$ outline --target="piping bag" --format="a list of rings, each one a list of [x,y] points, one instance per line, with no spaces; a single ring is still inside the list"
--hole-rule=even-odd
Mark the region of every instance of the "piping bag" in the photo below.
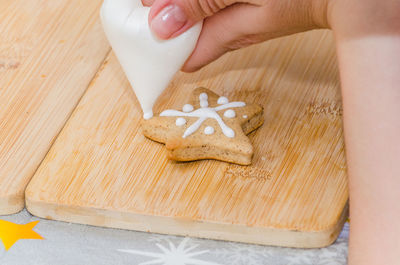
[[[195,47],[202,28],[202,22],[198,23],[182,34],[172,39],[166,40],[159,39],[151,30],[148,24],[148,18],[150,7],[144,7],[140,0],[105,0],[101,9],[101,19],[105,33],[134,91],[143,111],[143,118],[146,119],[153,117],[153,107],[157,99],[167,87],[174,76],[181,68],[193,51]]]

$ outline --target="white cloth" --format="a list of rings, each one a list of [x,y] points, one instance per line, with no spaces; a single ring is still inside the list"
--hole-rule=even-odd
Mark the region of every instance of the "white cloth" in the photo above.
[[[309,250],[271,247],[192,238],[186,238],[114,229],[101,228],[40,219],[32,216],[25,210],[18,214],[9,216],[0,216],[1,219],[21,224],[36,220],[41,220],[34,230],[43,236],[46,240],[19,240],[7,253],[0,243],[0,265],[7,265],[89,265],[135,265],[159,259],[155,256],[163,255],[162,248],[166,249],[168,254],[163,256],[166,260],[173,259],[172,263],[160,262],[151,264],[197,265],[195,264],[212,265],[318,265],[346,265],[348,240],[348,223],[338,240],[332,245],[326,248]],[[180,245],[185,249],[198,245],[187,253],[205,251],[191,257],[178,254],[172,249]],[[188,258],[192,258],[192,263],[187,263]]]

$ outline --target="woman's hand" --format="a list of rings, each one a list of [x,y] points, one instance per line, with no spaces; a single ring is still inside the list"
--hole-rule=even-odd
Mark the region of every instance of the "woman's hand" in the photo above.
[[[172,38],[182,33],[198,22],[204,19],[204,27],[195,50],[184,66],[182,70],[190,72],[195,71],[218,58],[226,52],[244,47],[270,39],[299,32],[320,28],[332,28],[338,40],[361,38],[371,35],[389,35],[400,31],[399,15],[400,11],[400,0],[261,0],[142,0],[143,4],[151,7],[149,23],[153,31],[162,39]]]
[[[226,52],[244,47],[270,39],[312,29],[328,27],[326,16],[327,0],[141,0],[145,6],[152,6],[149,17],[149,23],[153,31],[162,39],[172,38],[182,33],[201,20],[205,19],[202,32],[195,50],[182,69],[189,72],[194,71],[215,60]]]

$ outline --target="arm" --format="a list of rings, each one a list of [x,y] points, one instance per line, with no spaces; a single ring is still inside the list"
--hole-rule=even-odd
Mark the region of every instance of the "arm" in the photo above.
[[[350,208],[350,217],[351,221],[349,253],[349,264],[398,264],[400,252],[400,34],[396,36],[369,36],[364,38],[347,40],[339,40],[337,45],[342,85],[345,135],[349,176]]]
[[[368,264],[399,264],[400,250],[400,1],[350,0],[337,4],[331,10],[331,25],[334,31],[336,38],[341,79],[344,114],[344,127],[349,177],[350,209],[349,265]]]

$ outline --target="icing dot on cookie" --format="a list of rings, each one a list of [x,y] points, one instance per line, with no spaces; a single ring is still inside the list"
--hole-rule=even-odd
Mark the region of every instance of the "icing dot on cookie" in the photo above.
[[[246,115],[241,116],[245,119],[247,119],[249,117]]]
[[[186,119],[180,117],[176,119],[176,125],[178,126],[182,126],[186,124]]]
[[[228,118],[234,118],[236,115],[235,111],[231,109],[229,109],[224,112],[224,116]]]
[[[214,133],[215,131],[213,127],[209,126],[208,126],[204,129],[204,133],[207,135],[210,135]]]
[[[220,98],[219,96],[217,103],[220,105],[229,103],[229,102],[228,98],[227,98],[223,96],[221,96]]]
[[[190,104],[185,104],[182,109],[184,113],[185,112],[190,112],[194,110],[194,107]]]

